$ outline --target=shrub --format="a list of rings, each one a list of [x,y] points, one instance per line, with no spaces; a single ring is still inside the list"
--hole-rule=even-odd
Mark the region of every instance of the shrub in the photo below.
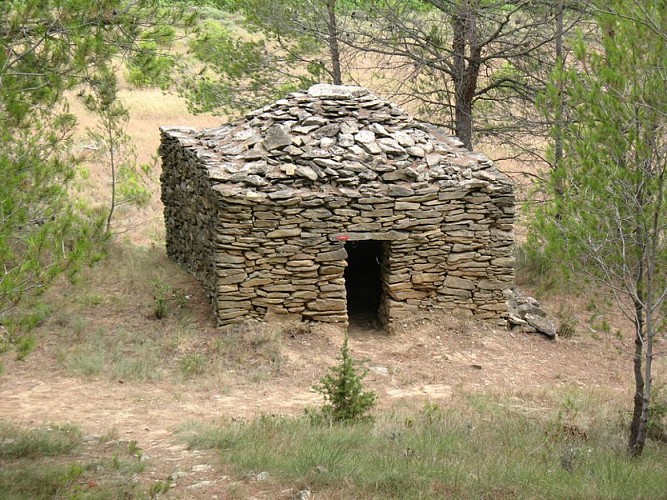
[[[572,338],[576,333],[578,322],[573,310],[569,307],[566,307],[561,304],[558,311],[557,316],[559,323],[557,334],[562,338]]]
[[[154,302],[153,315],[155,319],[162,319],[166,317],[168,312],[168,307],[167,296],[173,290],[159,278],[153,282],[153,290]]]
[[[325,398],[325,403],[321,409],[321,415],[328,421],[350,423],[372,419],[368,413],[376,404],[377,396],[373,391],[363,391],[363,380],[366,375],[366,371],[358,372],[355,362],[349,353],[348,337],[346,333],[339,358],[340,363],[330,369],[330,373],[320,379],[320,383],[312,387]]]

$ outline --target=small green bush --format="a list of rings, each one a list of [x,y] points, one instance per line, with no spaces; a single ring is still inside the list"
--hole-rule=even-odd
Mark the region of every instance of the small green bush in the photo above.
[[[349,353],[348,337],[346,333],[339,358],[340,363],[330,369],[330,373],[322,378],[313,388],[324,397],[325,403],[321,409],[321,416],[331,422],[338,422],[351,423],[372,419],[368,413],[376,404],[377,397],[375,393],[363,390],[363,380],[366,375],[366,371],[358,372],[355,362]]]
[[[172,292],[171,287],[158,278],[153,283],[153,292],[154,302],[153,315],[155,319],[162,319],[166,317],[168,312],[168,295]]]
[[[565,307],[561,305],[557,314],[557,317],[559,321],[558,332],[559,337],[564,338],[569,338],[573,337],[576,333],[576,329],[578,324],[578,320],[575,315],[573,310],[569,307]]]

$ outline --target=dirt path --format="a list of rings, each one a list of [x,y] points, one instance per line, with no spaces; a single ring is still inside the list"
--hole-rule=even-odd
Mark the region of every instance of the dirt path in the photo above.
[[[174,435],[178,428],[189,422],[210,422],[217,419],[246,418],[261,414],[300,414],[306,406],[315,406],[321,398],[309,388],[334,362],[342,336],[341,331],[331,328],[283,340],[283,350],[285,360],[279,372],[261,381],[249,383],[242,373],[231,374],[224,379],[195,379],[186,383],[135,383],[67,377],[54,367],[54,361],[38,350],[24,362],[8,361],[0,381],[0,413],[3,419],[30,426],[52,422],[77,424],[86,435],[100,435],[113,431],[119,439],[135,440],[150,461],[140,480],[151,481],[172,475],[177,478],[173,493],[178,498],[222,498],[229,478],[220,477],[210,465],[215,462],[215,453],[188,450]],[[364,360],[370,370],[366,383],[378,393],[381,409],[396,406],[421,406],[425,399],[443,405],[455,398],[475,391],[496,391],[518,395],[555,387],[598,387],[615,392],[627,392],[630,358],[622,348],[627,342],[614,339],[549,341],[537,335],[515,334],[478,325],[455,323],[447,325],[427,321],[391,337],[372,331],[352,329],[350,345],[354,358]]]

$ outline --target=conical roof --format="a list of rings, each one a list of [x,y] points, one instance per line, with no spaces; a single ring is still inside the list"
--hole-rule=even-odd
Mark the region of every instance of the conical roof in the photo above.
[[[396,105],[380,98],[363,87],[323,85],[314,85],[306,92],[296,92],[270,105],[249,113],[241,120],[216,128],[197,131],[190,129],[162,129],[165,134],[175,136],[195,149],[208,171],[209,178],[215,189],[226,195],[276,199],[289,198],[314,191],[352,196],[409,196],[434,184],[444,186],[481,181],[486,185],[499,183],[500,190],[511,189],[509,179],[498,171],[486,156],[468,151],[457,138],[443,136],[434,127],[414,119]]]

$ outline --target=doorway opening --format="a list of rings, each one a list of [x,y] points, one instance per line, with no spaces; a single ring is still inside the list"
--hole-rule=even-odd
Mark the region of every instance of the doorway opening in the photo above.
[[[348,254],[347,265],[344,274],[347,297],[347,305],[350,324],[361,324],[375,327],[379,326],[379,311],[382,295],[382,283],[381,272],[382,250],[383,246],[381,241],[371,240],[346,242],[345,247]]]

